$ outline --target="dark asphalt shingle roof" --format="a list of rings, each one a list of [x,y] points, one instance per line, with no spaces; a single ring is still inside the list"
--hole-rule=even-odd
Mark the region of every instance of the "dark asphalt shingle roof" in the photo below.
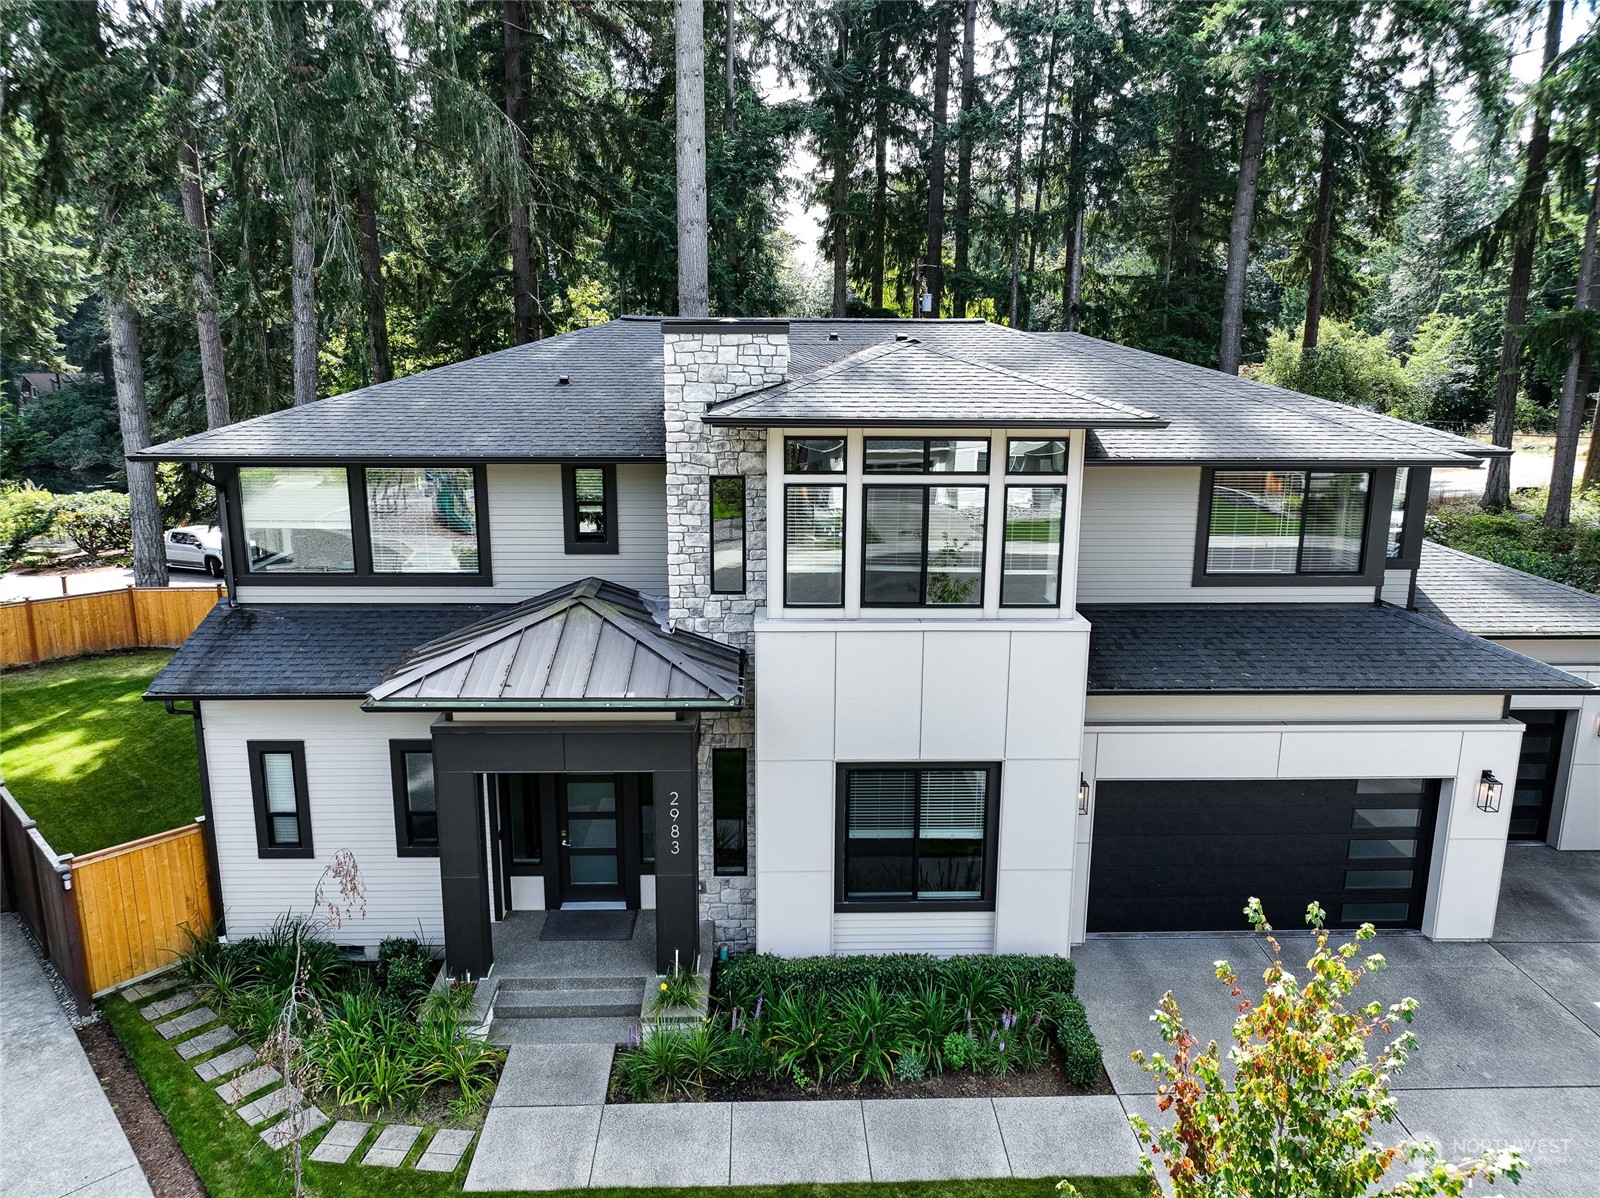
[[[147,694],[151,698],[197,698],[235,696],[363,697],[414,647],[500,611],[509,605],[424,604],[335,604],[269,604],[214,608],[152,682]]]
[[[1572,693],[1593,689],[1585,682],[1545,664],[1396,607],[1373,604],[1206,604],[1202,605],[1086,606],[1079,609],[1092,626],[1087,692],[1100,695],[1159,693]]]
[[[1424,542],[1417,578],[1415,603],[1419,613],[1480,636],[1521,637],[1600,637],[1600,595],[1583,591],[1431,542]]]
[[[625,318],[271,414],[154,447],[139,456],[162,460],[213,461],[367,459],[504,461],[582,458],[661,460],[665,455],[660,323],[654,318]],[[915,336],[927,351],[1026,376],[1013,393],[989,385],[971,399],[977,423],[1002,422],[1010,412],[1037,408],[1047,395],[1061,394],[1060,412],[1068,425],[1087,401],[1130,407],[1166,420],[1169,427],[1105,427],[1090,435],[1089,458],[1095,461],[1353,462],[1464,465],[1494,451],[1473,441],[1075,334],[1025,333],[980,321],[823,320],[790,322],[791,377],[799,378],[873,345],[894,344],[896,334]],[[896,403],[911,404],[923,369],[902,379]],[[873,390],[880,395],[897,389],[892,378]]]

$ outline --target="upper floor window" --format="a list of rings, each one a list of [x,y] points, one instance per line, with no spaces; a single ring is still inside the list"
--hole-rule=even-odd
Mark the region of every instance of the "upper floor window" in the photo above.
[[[1006,486],[1005,522],[1000,602],[1002,606],[1054,607],[1059,605],[1064,524],[1065,487],[1057,486]]]
[[[481,468],[446,466],[265,466],[240,467],[234,489],[237,511],[232,514],[232,542],[241,573],[256,581],[304,582],[308,576],[343,575],[374,581],[488,582],[486,530],[479,512],[484,477]]]
[[[1391,500],[1386,551],[1387,560],[1398,560],[1403,556],[1407,514],[1410,471],[1409,467],[1398,467],[1395,472],[1394,486]]]
[[[862,597],[863,606],[982,606],[983,599],[984,538],[987,501],[987,487],[909,486],[868,485],[863,489],[865,534]]]
[[[1068,467],[1068,442],[1063,439],[1032,440],[1010,439],[1008,443],[1006,472],[1013,474],[1066,474]]]
[[[846,438],[834,436],[830,437],[785,437],[784,442],[785,471],[792,474],[808,473],[844,473],[846,469]]]
[[[618,553],[615,469],[610,465],[567,465],[563,468],[563,498],[566,550],[568,554],[613,554]]]
[[[745,592],[746,582],[745,568],[746,534],[745,479],[737,476],[714,476],[710,481],[712,574],[711,589],[713,593],[738,594]]]
[[[1205,573],[1209,575],[1361,575],[1371,474],[1364,471],[1216,471],[1212,473],[1205,547]]]
[[[786,606],[838,607],[843,605],[845,487],[841,485],[792,485],[785,486],[784,509],[785,548],[784,601]]]
[[[989,441],[985,439],[934,439],[866,437],[864,444],[863,470],[867,473],[920,473],[987,474],[989,469]]]

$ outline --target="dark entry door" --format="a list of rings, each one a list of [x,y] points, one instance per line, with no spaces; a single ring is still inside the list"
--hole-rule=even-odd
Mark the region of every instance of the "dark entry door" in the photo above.
[[[1556,785],[1560,773],[1567,721],[1566,711],[1519,711],[1513,712],[1513,717],[1525,725],[1508,834],[1511,839],[1543,841],[1548,835]]]
[[[1249,896],[1260,897],[1270,923],[1284,931],[1301,929],[1307,904],[1317,900],[1326,912],[1329,926],[1374,925],[1415,928],[1421,925],[1438,791],[1436,780],[1101,781],[1094,818],[1087,931],[1093,932],[1236,931],[1248,929],[1243,909]]]
[[[616,776],[563,775],[559,777],[557,814],[559,831],[561,899],[563,904],[581,902],[619,902],[625,900],[619,813],[620,790]]]

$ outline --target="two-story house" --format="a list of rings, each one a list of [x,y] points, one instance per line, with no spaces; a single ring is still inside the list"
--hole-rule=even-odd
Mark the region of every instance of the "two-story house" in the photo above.
[[[890,950],[1067,952],[1089,933],[1237,929],[1250,894],[1286,927],[1315,899],[1335,924],[1374,923],[1456,940],[1490,936],[1508,835],[1600,848],[1600,598],[1423,544],[1429,472],[1496,452],[1472,441],[1076,335],[1027,334],[975,321],[623,319],[154,447],[144,457],[194,463],[219,485],[230,601],[211,614],[150,688],[149,698],[189,704],[200,745],[210,841],[229,930],[249,933],[308,899],[334,851],[351,849],[366,881],[368,917],[338,932],[351,945],[421,931],[442,941],[451,968],[482,974],[494,964],[494,925],[518,911],[591,904],[655,909],[660,963],[701,953],[700,921],[713,922],[717,947],[803,954]]]

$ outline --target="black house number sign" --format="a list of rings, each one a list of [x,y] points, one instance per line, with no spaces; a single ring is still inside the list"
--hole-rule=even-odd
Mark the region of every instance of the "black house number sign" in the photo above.
[[[680,795],[678,791],[670,791],[668,799],[668,809],[669,825],[668,829],[669,847],[669,854],[675,856],[680,855],[682,850],[681,837],[681,814]]]

